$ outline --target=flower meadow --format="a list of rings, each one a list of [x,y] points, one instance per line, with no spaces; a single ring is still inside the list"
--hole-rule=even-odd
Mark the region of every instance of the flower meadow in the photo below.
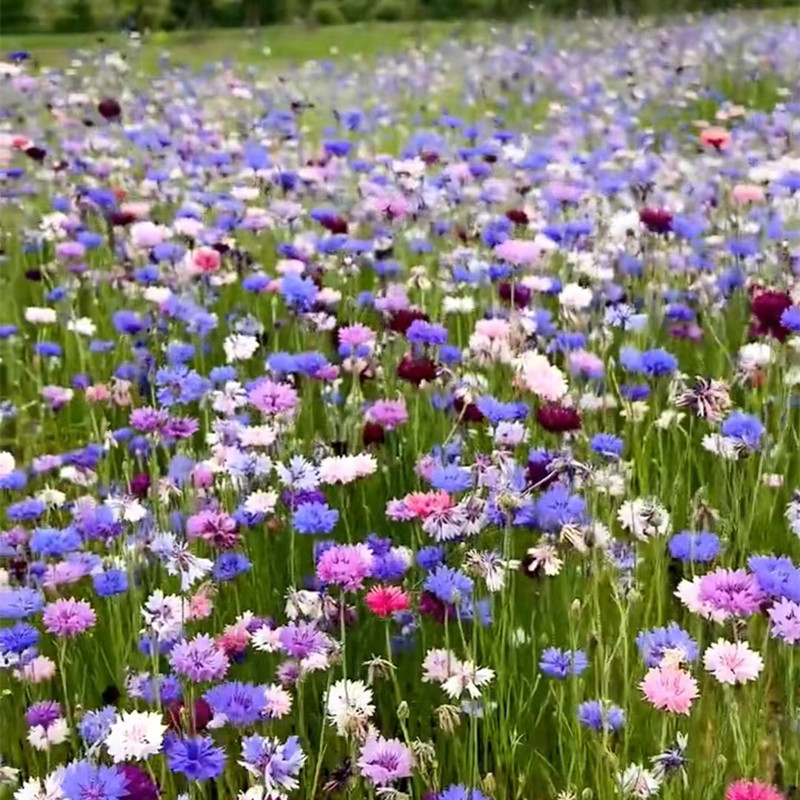
[[[343,57],[292,66],[213,64],[196,71],[162,58],[152,74],[137,64],[137,50],[78,52],[63,69],[43,69],[19,51],[2,64],[0,334],[0,764],[4,792],[18,800],[415,798],[421,800],[789,799],[800,781],[800,103],[800,26],[765,17],[728,15],[655,24],[585,21],[536,30],[504,27],[371,60]]]

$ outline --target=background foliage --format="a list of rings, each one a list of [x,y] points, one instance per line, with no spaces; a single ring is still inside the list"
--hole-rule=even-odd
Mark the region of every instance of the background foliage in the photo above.
[[[251,27],[296,21],[306,22],[310,25],[333,25],[371,20],[390,21],[426,19],[487,18],[513,18],[534,10],[553,15],[596,14],[657,14],[685,11],[701,13],[738,7],[763,8],[767,6],[797,8],[800,14],[800,0],[747,0],[740,2],[725,0],[384,0],[383,0],[0,0],[0,29],[3,33],[38,32],[84,32],[110,30],[124,27],[167,30],[204,27]]]

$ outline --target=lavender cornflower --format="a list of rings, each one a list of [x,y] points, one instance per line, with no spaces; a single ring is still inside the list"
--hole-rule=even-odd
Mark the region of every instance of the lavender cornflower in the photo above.
[[[284,744],[274,737],[265,737],[255,734],[242,739],[242,759],[239,763],[252,774],[263,781],[267,792],[290,792],[298,787],[297,776],[306,760],[305,756],[297,736],[290,736]]]
[[[143,407],[132,410],[129,421],[131,426],[135,429],[144,433],[153,433],[160,432],[168,422],[169,416],[167,412],[150,407]]]
[[[755,576],[744,570],[734,571],[721,568],[707,574],[700,579],[699,588],[699,602],[709,604],[716,610],[723,611],[730,615],[741,616],[748,616],[756,612],[764,601],[765,597],[760,588]]]
[[[471,597],[474,585],[472,579],[459,571],[443,565],[438,566],[427,575],[423,588],[444,603],[454,604],[464,599]]]
[[[788,644],[792,645],[800,643],[800,604],[781,597],[768,611],[771,624],[771,635],[776,638],[780,638]]]
[[[626,719],[624,711],[619,707],[596,700],[590,700],[580,704],[577,712],[579,722],[586,727],[596,731],[614,732],[624,727]]]
[[[413,755],[405,744],[395,739],[386,739],[381,736],[371,736],[363,745],[358,763],[361,774],[377,786],[387,786],[401,779],[411,777],[413,769]]]
[[[170,653],[170,662],[175,671],[196,683],[218,680],[224,676],[227,671],[229,664],[227,656],[216,645],[212,637],[206,634],[202,634],[189,641],[185,640],[177,643]]]
[[[87,761],[79,761],[69,764],[62,774],[61,789],[64,797],[68,800],[119,800],[127,795],[127,788],[123,773],[116,767],[110,767],[93,764]]]
[[[695,661],[699,653],[697,644],[688,633],[681,628],[678,624],[674,622],[665,627],[640,632],[636,639],[637,646],[646,666],[650,668],[659,666],[667,650],[680,650],[687,661]]]
[[[86,745],[90,747],[104,741],[117,715],[117,710],[112,706],[106,706],[100,709],[87,711],[78,723],[78,728],[81,738],[85,741]]]
[[[203,695],[217,718],[236,726],[248,726],[262,718],[262,714],[265,704],[265,686],[257,686],[250,683],[231,681],[214,687]]]

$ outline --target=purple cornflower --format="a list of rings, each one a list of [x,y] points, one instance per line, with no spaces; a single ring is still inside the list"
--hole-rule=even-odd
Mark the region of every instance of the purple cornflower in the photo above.
[[[65,769],[62,777],[61,788],[64,797],[68,800],[119,800],[127,795],[126,783],[122,772],[116,767],[110,767],[93,764],[87,761],[79,761],[69,764]]]
[[[395,739],[386,739],[381,736],[374,736],[367,739],[362,748],[358,764],[361,775],[367,778],[377,786],[387,786],[401,779],[411,777],[413,769],[413,755],[405,744]]]
[[[212,637],[206,634],[202,634],[189,641],[183,640],[175,645],[170,654],[170,662],[175,671],[197,683],[222,679],[227,671],[229,664],[227,656],[216,645]]]
[[[266,703],[264,691],[266,687],[236,681],[232,681],[213,687],[204,696],[216,717],[237,726],[248,726],[262,718],[262,713]]]
[[[666,627],[640,632],[636,639],[637,646],[646,666],[655,667],[660,664],[666,651],[677,649],[681,650],[688,661],[695,661],[698,656],[698,646],[688,633],[681,628],[678,624],[673,622]]]
[[[266,379],[258,382],[248,390],[248,399],[251,404],[265,415],[274,416],[292,411],[297,404],[298,398],[296,391],[287,384],[280,384]]]
[[[48,604],[43,610],[43,623],[46,631],[62,637],[74,637],[94,626],[96,622],[96,615],[91,606],[85,600],[76,600],[72,598],[62,598]]]
[[[361,588],[365,579],[371,576],[374,558],[371,550],[364,543],[344,545],[335,545],[326,550],[318,560],[316,570],[317,577],[323,584],[339,586],[346,591],[356,591]]]
[[[306,760],[305,756],[297,736],[290,736],[284,744],[274,737],[265,737],[255,734],[242,739],[242,758],[244,767],[255,776],[261,778],[268,793],[277,792],[281,793],[295,790],[298,785],[297,776]]]
[[[32,704],[26,712],[25,718],[29,727],[40,726],[46,729],[54,722],[61,717],[61,711],[59,703],[55,701],[39,701]]]
[[[223,749],[215,746],[213,740],[206,736],[199,736],[183,738],[169,733],[165,738],[164,749],[167,759],[167,763],[171,771],[183,774],[191,781],[202,781],[216,778],[221,775],[224,769],[226,757]]]
[[[199,423],[196,419],[189,417],[169,417],[163,427],[162,433],[165,438],[186,439],[194,435],[199,429]]]
[[[44,598],[40,592],[27,586],[18,588],[0,588],[0,619],[11,619],[20,620],[38,613],[43,608]]]
[[[756,612],[765,599],[754,575],[742,569],[734,571],[720,568],[702,577],[699,584],[699,598],[700,602],[709,604],[716,610],[724,611],[734,616],[748,616]]]
[[[138,431],[145,433],[151,433],[160,432],[169,420],[169,416],[166,411],[157,409],[150,407],[143,407],[132,410],[129,420],[131,426]]]
[[[542,672],[549,677],[564,679],[571,675],[579,676],[588,668],[588,660],[585,653],[580,649],[573,651],[563,651],[557,648],[548,648],[542,652],[539,665]]]
[[[579,722],[586,727],[596,731],[614,732],[624,727],[626,719],[623,709],[613,705],[605,704],[599,700],[590,700],[579,704],[577,713]]]
[[[769,617],[772,624],[771,629],[772,636],[781,639],[791,646],[800,642],[800,604],[787,599],[779,599],[768,611]]]
[[[329,640],[327,636],[313,625],[304,621],[293,622],[281,627],[278,632],[278,636],[281,649],[288,655],[295,658],[303,659],[313,654],[327,654],[329,647]]]
[[[123,775],[125,781],[126,791],[125,800],[157,800],[160,796],[159,788],[153,779],[149,776],[145,770],[133,764],[122,764],[117,767]]]
[[[368,409],[366,415],[367,419],[380,425],[386,430],[391,430],[408,421],[408,414],[405,401],[401,399],[399,400],[378,400]]]

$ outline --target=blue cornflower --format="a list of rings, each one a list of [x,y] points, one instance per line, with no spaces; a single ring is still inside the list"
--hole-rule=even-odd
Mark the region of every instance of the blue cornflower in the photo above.
[[[187,779],[201,781],[217,778],[223,772],[226,758],[224,750],[215,746],[213,740],[207,736],[198,736],[182,738],[173,734],[165,736],[164,749],[170,770],[185,775]],[[77,798],[70,798],[70,800],[84,800]]]
[[[540,670],[549,677],[564,679],[571,675],[579,676],[588,668],[588,660],[583,650],[569,651],[551,647],[542,652],[539,664]]]
[[[180,342],[174,342],[168,345],[166,353],[167,361],[172,365],[180,365],[187,361],[189,361],[195,356],[195,347],[191,344]]]
[[[205,693],[204,698],[208,703],[215,715],[221,715],[228,722],[235,726],[245,726],[250,725],[262,718],[262,712],[265,704],[264,695],[265,687],[237,681],[231,681],[216,686]]]
[[[590,447],[592,451],[604,457],[616,460],[621,456],[624,446],[624,441],[615,435],[601,433],[593,436],[590,443]]]
[[[23,489],[27,484],[27,474],[22,470],[15,470],[1,477],[0,478],[0,489],[3,489],[11,491],[17,491]],[[0,412],[0,419],[2,418],[2,414]]]
[[[457,364],[462,362],[462,351],[457,345],[444,345],[440,348],[439,355],[439,360],[445,364]]]
[[[756,416],[736,411],[728,416],[723,422],[720,429],[723,436],[734,439],[748,450],[754,451],[759,449],[761,439],[765,431],[763,423]]]
[[[112,725],[116,719],[117,711],[113,706],[106,706],[100,709],[87,711],[78,723],[78,729],[81,737],[87,746],[90,747],[103,741],[106,739]]]
[[[472,789],[468,788],[462,784],[452,784],[437,795],[435,800],[491,800],[478,789]]]
[[[690,662],[697,659],[699,651],[696,643],[687,632],[682,629],[678,624],[673,622],[666,627],[658,628],[648,631],[641,631],[636,639],[637,646],[646,666],[651,667],[658,666],[663,658],[665,651],[679,648]]]
[[[69,764],[64,770],[61,787],[63,795],[69,800],[118,800],[128,794],[127,783],[124,775],[121,770],[116,767],[111,767],[93,764],[87,761],[79,761]]]
[[[439,463],[432,471],[430,478],[430,482],[433,488],[449,492],[456,492],[465,491],[471,488],[474,482],[473,477],[469,470],[454,464],[443,465]]]
[[[60,357],[63,353],[61,346],[55,343],[45,341],[37,343],[34,347],[35,352],[39,355],[45,357]]]
[[[13,522],[30,521],[37,519],[45,513],[46,509],[46,504],[41,500],[33,498],[26,498],[26,499],[8,506],[6,510],[6,516],[8,520]]]
[[[781,325],[785,328],[795,333],[800,333],[800,307],[794,306],[790,306],[783,311],[780,320]]]
[[[419,319],[413,321],[406,331],[406,337],[408,341],[417,344],[433,346],[439,346],[445,344],[447,340],[447,331],[442,325]]]
[[[754,574],[759,585],[763,592],[773,597],[782,597],[800,604],[800,567],[796,566],[788,556],[753,556],[748,561],[748,567]]]
[[[129,310],[121,310],[114,313],[112,317],[112,322],[115,329],[119,334],[137,335],[142,333],[148,329],[149,325],[149,320],[136,312]]]
[[[669,552],[673,558],[689,562],[707,562],[713,560],[719,553],[721,549],[721,542],[717,535],[707,531],[694,532],[687,530],[683,530],[671,537],[668,543]]]
[[[424,583],[424,588],[443,602],[453,604],[462,598],[470,597],[473,590],[473,580],[461,572],[443,565],[437,567],[426,576]]]
[[[650,395],[651,391],[650,387],[646,384],[642,385],[630,385],[624,384],[620,386],[620,394],[626,399],[630,401],[638,401],[647,399]]]
[[[296,778],[306,760],[298,736],[290,736],[284,744],[274,737],[267,738],[254,734],[242,739],[242,760],[264,777],[267,786],[276,787],[281,790],[289,791],[297,786]]]
[[[139,690],[145,702],[151,705],[156,705],[159,701],[163,706],[172,703],[181,699],[183,692],[180,680],[175,674],[166,674],[164,675],[154,675],[146,676],[139,686]]]
[[[312,502],[314,503],[303,503],[297,507],[292,515],[292,526],[298,533],[313,534],[325,534],[332,533],[339,519],[339,512],[334,508],[330,508],[327,503]]]
[[[292,274],[283,277],[280,282],[279,290],[285,301],[288,306],[302,310],[307,310],[311,308],[318,294],[318,289],[312,280]]]
[[[586,505],[584,499],[577,495],[572,495],[566,487],[560,484],[556,484],[538,497],[534,504],[534,509],[536,523],[543,531],[552,532],[558,531],[565,525],[575,525],[585,521]]]
[[[311,351],[296,354],[293,359],[295,371],[306,375],[313,376],[329,365],[329,361],[322,353]]]
[[[118,569],[109,569],[93,575],[93,581],[94,589],[97,595],[103,597],[107,597],[124,593],[128,590],[128,578],[126,572]]]
[[[628,372],[640,373],[644,369],[643,365],[642,354],[639,350],[631,347],[624,347],[620,349],[619,361],[621,366]]]
[[[480,397],[476,401],[476,406],[491,424],[495,425],[502,421],[509,421],[524,420],[529,414],[529,407],[523,402],[518,401],[514,402],[502,402],[489,395]]]
[[[590,700],[580,704],[578,708],[578,719],[581,724],[593,730],[612,732],[616,731],[625,726],[625,712],[617,706],[604,704],[601,700]]]
[[[17,655],[21,655],[37,645],[39,638],[39,631],[33,626],[24,622],[19,622],[10,627],[0,628],[0,656],[4,656],[12,653]]]
[[[417,551],[417,563],[424,571],[430,571],[443,564],[445,559],[445,553],[443,548],[439,546],[426,546]]]
[[[231,552],[226,552],[219,555],[214,564],[212,571],[214,578],[219,581],[228,581],[233,579],[244,572],[249,571],[252,565],[248,558],[243,553]]]
[[[677,369],[678,363],[674,355],[663,349],[652,349],[641,354],[641,361],[642,369],[646,375],[653,377],[658,377],[671,374]]]
[[[82,545],[82,538],[78,530],[71,526],[64,529],[42,528],[36,528],[32,534],[29,543],[29,547],[33,553],[46,557],[58,557],[72,551],[80,549]]]

